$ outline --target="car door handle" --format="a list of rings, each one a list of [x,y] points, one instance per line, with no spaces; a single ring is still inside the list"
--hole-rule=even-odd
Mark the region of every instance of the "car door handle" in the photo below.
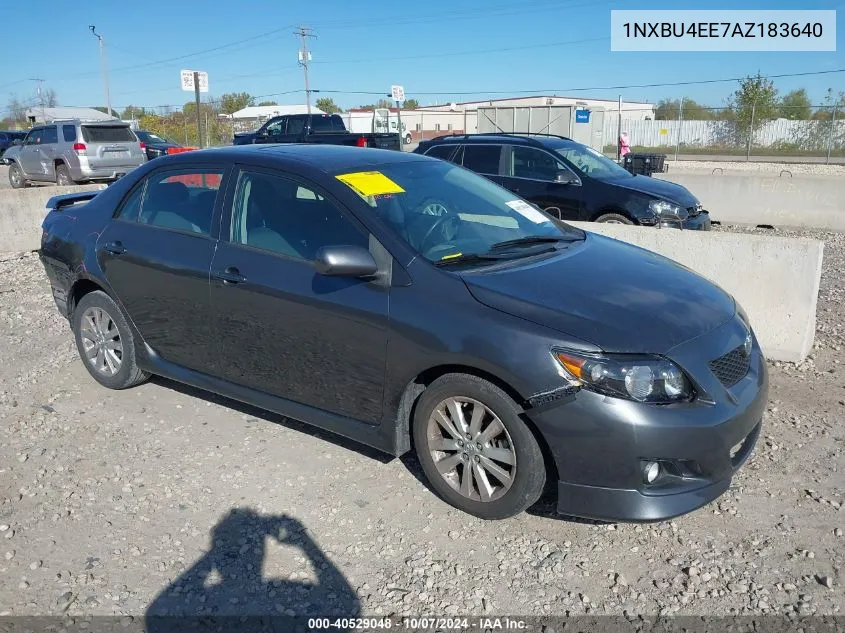
[[[125,253],[127,249],[123,245],[120,241],[115,241],[107,243],[102,248],[107,252],[114,255],[121,255]]]
[[[238,284],[246,281],[246,277],[240,274],[238,269],[234,267],[229,267],[222,271],[216,271],[212,272],[212,276],[217,279],[222,280],[224,284]]]

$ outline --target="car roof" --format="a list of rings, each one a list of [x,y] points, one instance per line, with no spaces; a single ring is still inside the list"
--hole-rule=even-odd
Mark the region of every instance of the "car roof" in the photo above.
[[[580,144],[567,137],[554,135],[534,134],[481,133],[477,134],[451,135],[441,136],[425,142],[431,144],[500,144],[504,143],[511,144],[519,144],[535,146],[542,146],[550,148],[565,147]]]
[[[384,164],[407,163],[435,160],[421,155],[392,150],[316,144],[258,144],[254,145],[231,146],[180,153],[164,158],[172,164],[195,162],[211,162],[218,160],[236,161],[247,159],[259,159],[263,164],[282,167],[292,162],[305,163],[318,170],[328,173],[335,173],[352,169],[374,169]]]

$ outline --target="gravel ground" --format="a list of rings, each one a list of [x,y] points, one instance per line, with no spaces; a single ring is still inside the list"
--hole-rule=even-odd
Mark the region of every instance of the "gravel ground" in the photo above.
[[[453,510],[424,488],[414,459],[392,460],[293,422],[161,379],[121,393],[104,389],[91,380],[75,354],[68,326],[56,313],[42,269],[35,254],[0,257],[0,390],[0,613],[18,615],[140,615],[151,613],[423,614],[842,614],[845,553],[843,414],[845,410],[845,303],[845,235],[802,231],[827,242],[819,305],[818,338],[812,357],[800,365],[771,363],[771,398],[758,448],[722,499],[690,515],[654,525],[599,524],[556,517],[548,500],[515,519],[488,523]]]
[[[730,161],[675,161],[667,160],[669,173],[677,171],[711,171],[717,168],[726,172],[731,171],[762,173],[774,173],[779,174],[784,170],[791,172],[794,176],[801,175],[828,176],[845,176],[845,165],[838,165],[762,162]]]

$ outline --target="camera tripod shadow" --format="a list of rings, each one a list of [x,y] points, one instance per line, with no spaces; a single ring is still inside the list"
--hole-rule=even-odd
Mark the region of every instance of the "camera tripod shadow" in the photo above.
[[[211,549],[160,593],[148,607],[145,617],[146,630],[150,633],[185,631],[243,631],[247,630],[292,631],[294,618],[303,623],[309,616],[357,618],[361,611],[360,602],[344,576],[328,559],[298,520],[284,515],[262,515],[248,508],[234,508],[212,530]],[[290,579],[292,572],[304,570],[302,565],[280,577],[265,579],[262,574],[262,566],[266,553],[268,536],[280,544],[296,547],[299,555],[309,560],[317,580]]]

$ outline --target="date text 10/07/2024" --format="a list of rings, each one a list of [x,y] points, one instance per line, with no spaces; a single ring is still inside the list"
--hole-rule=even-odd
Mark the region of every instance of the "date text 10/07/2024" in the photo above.
[[[456,617],[403,617],[399,618],[383,617],[360,618],[308,618],[308,628],[312,630],[366,630],[393,629],[415,631],[442,630],[469,631],[488,631],[525,630],[527,625],[523,619],[507,617],[480,617],[476,618]]]

